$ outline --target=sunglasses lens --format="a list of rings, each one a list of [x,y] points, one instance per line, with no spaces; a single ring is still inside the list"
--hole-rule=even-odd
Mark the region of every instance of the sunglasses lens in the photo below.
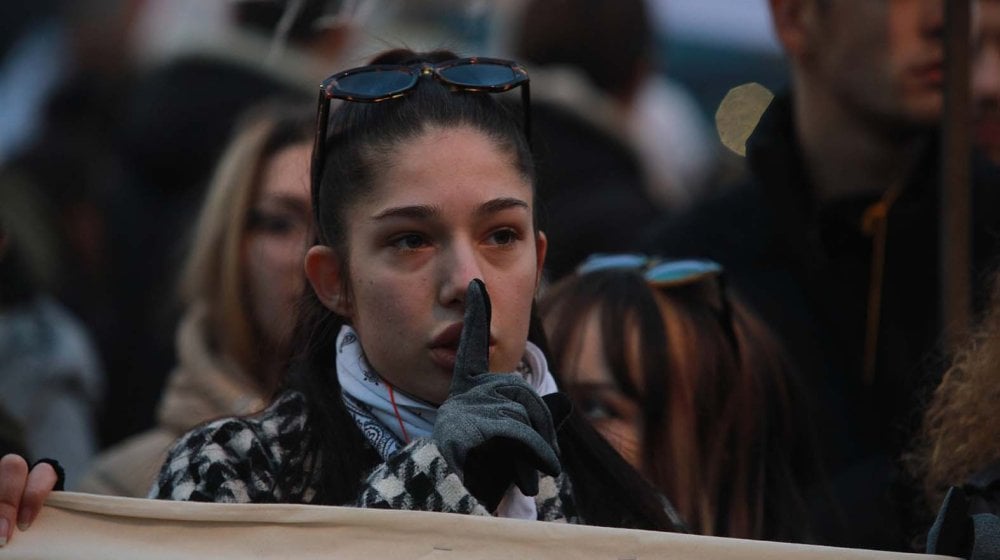
[[[590,257],[582,264],[579,267],[577,271],[581,275],[603,270],[622,269],[638,269],[643,267],[648,262],[648,258],[644,255],[630,254],[612,254],[610,255],[598,254]]]
[[[348,96],[359,99],[374,99],[389,96],[404,91],[412,86],[418,77],[407,69],[373,69],[371,70],[349,74],[337,79],[332,87],[331,94]]]
[[[649,281],[656,282],[678,282],[710,275],[722,273],[722,267],[715,262],[702,260],[679,260],[677,261],[671,261],[655,266],[646,272],[645,276]]]
[[[505,65],[489,63],[470,64],[472,63],[448,67],[440,70],[439,74],[449,82],[458,86],[479,87],[492,87],[508,85],[516,81],[518,77],[512,68]]]

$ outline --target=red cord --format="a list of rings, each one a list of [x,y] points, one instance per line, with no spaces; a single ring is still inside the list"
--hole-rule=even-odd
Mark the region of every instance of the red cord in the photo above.
[[[385,384],[388,388],[390,399],[393,409],[401,430],[404,440],[406,444],[410,443],[410,439],[406,431],[405,426],[401,418],[394,396],[394,390],[392,385],[388,383]]]

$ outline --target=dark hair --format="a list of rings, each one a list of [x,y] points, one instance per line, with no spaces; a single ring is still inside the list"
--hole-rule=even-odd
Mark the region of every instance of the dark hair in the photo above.
[[[794,414],[794,380],[788,360],[774,336],[731,294],[721,293],[722,283],[707,280],[672,288],[655,289],[636,271],[619,269],[569,276],[551,287],[541,302],[542,314],[552,336],[552,362],[563,382],[572,382],[582,326],[596,312],[606,364],[623,394],[640,405],[643,440],[640,445],[642,469],[650,481],[668,497],[694,532],[746,538],[762,538],[802,541],[809,537],[802,488],[814,482],[818,469],[812,461],[812,434]],[[729,297],[730,319],[722,313],[720,297]],[[638,361],[634,353],[637,346],[641,351]],[[724,322],[731,319],[732,331]]]
[[[413,92],[399,99],[376,104],[344,103],[331,115],[324,174],[313,188],[313,202],[317,225],[317,242],[333,247],[345,259],[344,214],[377,180],[377,172],[399,144],[418,135],[429,125],[467,125],[478,129],[511,154],[515,164],[526,177],[533,178],[531,154],[522,128],[520,115],[490,94],[454,93],[432,80],[421,80]],[[333,342],[345,320],[326,309],[310,289],[303,299],[295,340],[301,345],[290,386],[305,394],[309,411],[309,444],[323,468],[317,491],[317,501],[330,504],[352,503],[358,494],[363,478],[379,461],[345,409],[335,371]],[[577,504],[584,519],[591,524],[656,529],[670,528],[655,492],[578,416],[573,416],[558,435],[564,465],[573,482]],[[451,52],[438,51],[422,55],[404,50],[394,50],[377,57],[372,63],[408,64],[420,61],[436,62],[456,58]],[[528,338],[544,349],[546,345],[537,318],[533,317]]]
[[[581,69],[596,87],[613,95],[628,95],[633,91],[653,46],[654,36],[644,0],[532,0],[524,6],[514,41],[514,52],[526,61],[538,65],[569,65]]]

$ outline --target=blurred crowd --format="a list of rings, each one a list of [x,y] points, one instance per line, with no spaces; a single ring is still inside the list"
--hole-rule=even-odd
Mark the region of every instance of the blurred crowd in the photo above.
[[[261,410],[285,381],[299,296],[306,284],[301,261],[314,236],[309,180],[317,88],[334,71],[358,65],[389,45],[518,60],[530,74],[531,141],[537,164],[537,196],[549,248],[539,305],[559,386],[621,455],[667,498],[688,530],[701,534],[892,550],[920,550],[948,487],[963,487],[976,511],[1000,513],[1000,248],[1000,0],[971,0],[970,286],[976,326],[946,329],[942,308],[941,152],[946,85],[944,0],[776,0],[753,2],[783,55],[717,44],[711,35],[688,44],[667,34],[665,0],[520,0],[516,2],[359,0],[41,0],[0,4],[0,452],[60,459],[69,490],[145,497],[173,440],[204,421]],[[775,97],[753,121],[744,156],[723,148],[712,117],[720,100],[703,94],[750,58],[769,66],[763,77]],[[726,11],[730,0],[692,7],[695,19]],[[697,51],[698,65],[667,62]]]

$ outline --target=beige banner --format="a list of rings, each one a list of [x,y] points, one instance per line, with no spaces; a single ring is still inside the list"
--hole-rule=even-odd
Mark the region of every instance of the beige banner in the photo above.
[[[718,538],[448,514],[296,505],[241,505],[159,501],[59,492],[52,495],[34,525],[26,532],[15,531],[12,541],[0,550],[0,559],[141,559],[354,558],[367,560],[394,559],[580,559],[637,560],[649,558],[690,559],[850,559],[857,558],[926,560],[941,557]]]

